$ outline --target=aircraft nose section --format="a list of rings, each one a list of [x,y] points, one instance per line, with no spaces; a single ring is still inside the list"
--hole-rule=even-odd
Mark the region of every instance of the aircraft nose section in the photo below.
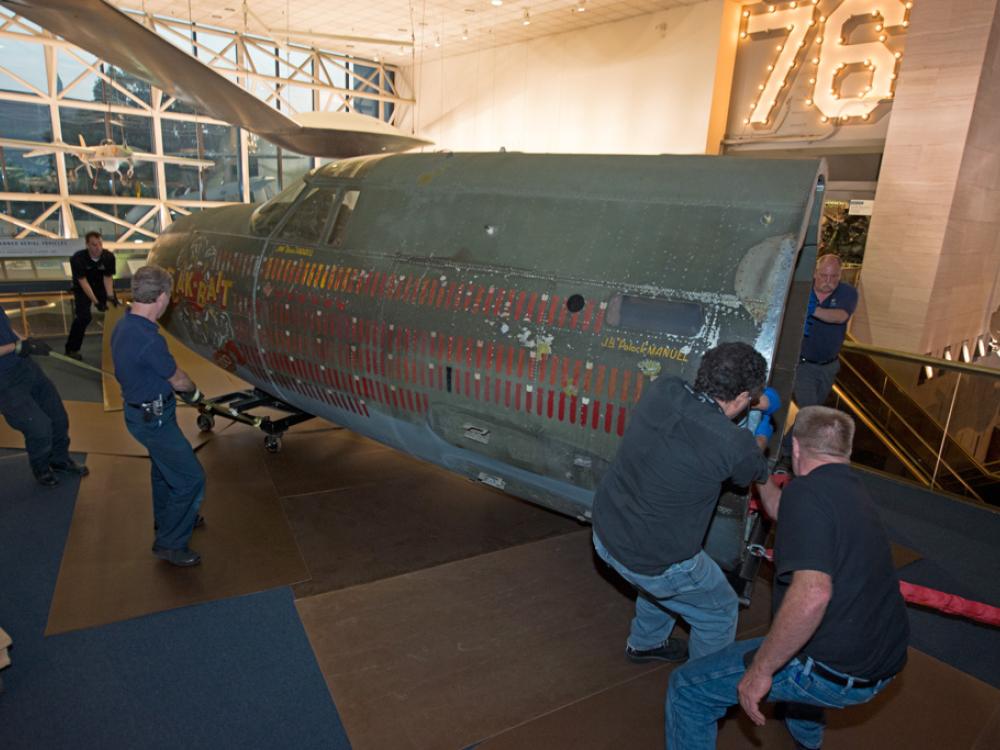
[[[189,222],[186,217],[176,221],[164,232],[158,237],[147,259],[148,263],[157,265],[173,273],[177,270],[183,249],[191,243],[192,233],[188,226]]]

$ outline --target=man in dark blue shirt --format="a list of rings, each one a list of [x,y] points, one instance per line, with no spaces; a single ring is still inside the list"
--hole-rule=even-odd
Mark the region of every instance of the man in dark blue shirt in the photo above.
[[[814,750],[823,744],[823,708],[841,708],[871,701],[906,664],[909,625],[887,538],[866,487],[849,464],[855,424],[848,415],[826,407],[814,406],[800,410],[793,439],[793,464],[796,477],[782,493],[772,482],[760,488],[766,513],[777,521],[772,625],[767,637],[741,641],[706,658],[689,662],[670,676],[666,709],[667,750],[707,750],[715,747],[718,720],[737,701],[755,724],[765,724],[759,701],[786,702],[785,722],[799,749]]]
[[[198,511],[204,497],[205,477],[204,472],[191,446],[177,425],[175,392],[188,403],[196,404],[202,396],[185,372],[178,367],[158,329],[157,321],[170,304],[171,278],[162,268],[148,264],[133,274],[131,283],[133,302],[130,309],[115,327],[112,335],[111,348],[116,378],[121,386],[124,405],[123,409],[127,430],[147,449],[150,459],[156,536],[152,554],[174,565],[185,567],[199,564],[201,557],[187,546],[193,530],[201,521]]]
[[[846,335],[847,325],[857,306],[858,293],[854,286],[841,281],[842,268],[840,259],[835,254],[824,254],[817,259],[814,278],[793,389],[794,400],[798,408],[824,404],[831,391],[839,369],[839,353]],[[791,431],[783,438],[782,451],[784,462],[790,461]]]
[[[593,514],[593,542],[598,555],[639,591],[625,653],[629,661],[681,661],[689,650],[693,659],[714,652],[734,642],[739,600],[722,571],[701,547],[724,483],[728,480],[743,486],[768,480],[768,465],[751,432],[733,422],[761,393],[766,377],[766,360],[747,343],[724,343],[704,354],[693,387],[676,377],[659,377],[645,391],[631,418],[616,455],[595,494]],[[670,636],[679,615],[692,626],[689,643]]]
[[[85,235],[86,248],[75,253],[70,259],[75,316],[65,346],[66,355],[76,359],[83,359],[80,353],[86,329],[92,320],[91,305],[103,312],[109,303],[116,307],[120,304],[113,290],[113,279],[116,268],[116,262],[113,253],[103,248],[100,232],[92,231]]]
[[[29,355],[46,356],[51,350],[45,342],[34,339],[22,339],[13,330],[5,311],[0,306],[0,411],[10,426],[24,434],[26,449],[34,476],[43,486],[55,486],[59,481],[54,471],[82,476],[88,474],[88,469],[74,461],[69,455],[68,417],[56,388]]]

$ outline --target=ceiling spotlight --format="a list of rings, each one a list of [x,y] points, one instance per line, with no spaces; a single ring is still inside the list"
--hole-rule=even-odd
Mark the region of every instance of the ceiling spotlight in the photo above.
[[[586,0],[582,0],[571,10],[574,12],[581,13],[586,11]]]
[[[491,0],[491,4],[495,7],[499,7],[503,5],[503,0]]]
[[[441,45],[440,35],[436,35],[434,45],[436,47],[440,47]]]
[[[464,28],[462,34],[462,40],[468,40],[469,37],[467,28]]]
[[[522,23],[525,26],[531,25],[530,14],[529,10],[526,7],[523,12],[523,16]]]

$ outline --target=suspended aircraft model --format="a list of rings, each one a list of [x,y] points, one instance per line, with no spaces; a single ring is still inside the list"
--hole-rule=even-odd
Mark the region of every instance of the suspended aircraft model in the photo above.
[[[131,180],[134,175],[134,167],[137,162],[156,162],[196,167],[200,169],[212,167],[215,162],[208,160],[153,154],[134,150],[125,143],[118,144],[109,139],[103,140],[101,144],[96,146],[88,146],[82,134],[79,136],[80,146],[75,146],[59,141],[48,143],[5,138],[0,138],[0,147],[28,150],[24,157],[29,158],[58,153],[66,153],[74,156],[80,161],[80,165],[74,169],[74,177],[82,167],[97,185],[98,170],[104,170],[124,184]]]
[[[811,279],[824,178],[823,162],[688,156],[613,156],[437,153],[366,156],[328,163],[262,205],[224,207],[181,218],[158,238],[150,260],[172,271],[176,301],[164,326],[188,345],[254,385],[253,393],[227,395],[200,416],[206,430],[219,414],[254,423],[266,432],[266,446],[275,451],[287,426],[315,414],[474,480],[584,520],[589,519],[593,493],[614,454],[634,406],[652,379],[671,373],[692,379],[703,352],[722,341],[748,341],[769,360],[772,386],[790,394]],[[748,552],[764,532],[742,493],[722,496],[706,545],[746,601],[759,560]],[[286,409],[289,417],[275,421],[251,416],[262,403]],[[33,5],[17,5],[18,12],[45,24]]]

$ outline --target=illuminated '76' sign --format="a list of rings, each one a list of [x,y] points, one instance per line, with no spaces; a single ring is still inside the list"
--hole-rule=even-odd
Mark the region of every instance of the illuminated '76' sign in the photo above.
[[[809,78],[813,88],[812,100],[806,100],[820,111],[822,121],[855,118],[866,120],[881,101],[892,97],[900,53],[885,45],[888,29],[908,27],[908,12],[913,3],[900,0],[844,0],[823,5],[835,6],[828,16],[820,14],[819,0],[765,6],[765,12],[754,13],[744,6],[740,39],[781,30],[788,32],[785,40],[777,45],[778,57],[768,68],[768,75],[745,123],[753,125],[766,125],[793,72],[806,63],[816,69]],[[857,96],[842,96],[840,92],[843,76],[858,71],[869,73],[868,85]],[[878,40],[850,44],[847,38],[854,27],[872,24]],[[819,52],[808,61],[799,59],[805,52],[809,35],[814,33]]]

